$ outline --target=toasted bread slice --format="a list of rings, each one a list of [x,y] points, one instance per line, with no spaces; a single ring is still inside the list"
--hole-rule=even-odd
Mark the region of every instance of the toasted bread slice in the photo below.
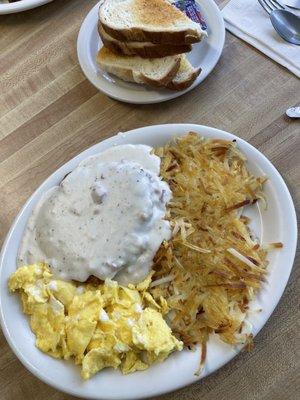
[[[117,55],[103,46],[98,53],[97,58],[97,62],[102,69],[126,81],[149,85],[154,87],[165,86],[173,79],[180,67],[181,55],[163,57],[165,58],[146,59],[136,56]]]
[[[190,63],[186,57],[185,55],[182,55],[180,66],[180,67],[177,73],[173,79],[167,85],[166,83],[166,87],[172,90],[183,90],[187,88],[192,85],[192,84],[201,72],[201,68],[194,68]]]
[[[178,45],[195,43],[200,41],[204,33],[199,24],[196,23],[190,19],[182,12],[174,6],[167,0],[104,0],[99,9],[99,19],[105,31],[111,36],[120,41],[127,41],[150,42],[154,43]]]
[[[156,58],[179,54],[185,53],[191,51],[192,47],[190,44],[177,45],[163,44],[156,44],[149,42],[122,42],[114,38],[107,33],[103,28],[99,21],[98,27],[98,31],[104,46],[112,51],[117,54],[130,55],[137,55],[143,58]]]
[[[201,71],[201,68],[194,68],[187,59],[185,55],[175,56],[169,56],[164,58],[150,59],[144,59],[137,56],[132,56],[116,55],[108,49],[104,47],[102,47],[97,56],[97,61],[101,68],[106,71],[113,74],[126,81],[149,85],[150,86],[157,87],[162,86],[172,90],[183,90],[189,87],[195,80]]]

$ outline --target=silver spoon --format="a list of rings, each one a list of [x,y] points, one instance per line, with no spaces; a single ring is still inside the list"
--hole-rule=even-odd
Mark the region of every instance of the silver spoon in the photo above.
[[[286,110],[286,115],[290,117],[291,118],[300,118],[300,107],[292,107]]]
[[[270,19],[273,26],[279,35],[285,40],[293,44],[300,45],[300,17],[293,13],[284,9],[278,9],[277,6],[278,3],[277,0],[258,0],[258,1],[265,11],[270,15]]]
[[[296,45],[300,45],[300,18],[294,14],[286,10],[275,10],[270,13],[270,18],[273,25],[278,34],[284,39],[289,42]]]
[[[299,9],[300,11],[300,0],[283,0],[282,3],[287,6],[295,9]]]

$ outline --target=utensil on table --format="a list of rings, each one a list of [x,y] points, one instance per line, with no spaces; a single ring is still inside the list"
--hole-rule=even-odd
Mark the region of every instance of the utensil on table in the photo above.
[[[300,118],[300,108],[299,106],[297,107],[292,107],[286,110],[286,115],[290,117],[291,118]]]
[[[300,10],[300,0],[284,0],[282,1],[284,5],[288,6],[288,7]]]
[[[296,45],[300,45],[300,17],[289,11],[283,6],[276,0],[258,0],[260,4],[263,8],[270,16],[271,22],[274,28],[281,37],[288,42]]]

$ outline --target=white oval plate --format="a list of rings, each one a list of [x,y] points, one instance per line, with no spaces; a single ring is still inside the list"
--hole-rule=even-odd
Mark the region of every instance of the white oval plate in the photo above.
[[[15,13],[23,11],[37,7],[53,1],[54,0],[22,0],[12,3],[0,4],[0,15],[2,14],[6,14]]]
[[[251,313],[248,320],[253,324],[255,335],[262,328],[270,316],[282,295],[291,271],[295,253],[297,237],[296,217],[292,199],[284,182],[277,170],[260,152],[243,140],[229,133],[209,127],[189,124],[171,124],[145,127],[114,136],[86,150],[62,166],[45,181],[30,198],[22,209],[12,225],[3,247],[0,260],[0,315],[3,332],[10,346],[22,363],[36,376],[53,387],[73,395],[90,399],[134,399],[155,396],[180,388],[194,382],[198,379],[194,374],[198,367],[200,358],[199,351],[193,352],[186,350],[172,354],[165,362],[151,366],[148,370],[124,376],[118,371],[107,369],[94,376],[91,380],[84,382],[80,379],[79,368],[70,362],[54,359],[40,352],[34,345],[34,336],[30,330],[27,318],[22,312],[18,296],[9,294],[7,287],[8,277],[16,270],[16,256],[27,220],[35,205],[44,192],[60,182],[66,174],[74,169],[80,161],[89,156],[100,152],[114,145],[129,143],[136,144],[146,144],[152,146],[161,146],[176,136],[184,135],[191,130],[207,137],[222,138],[231,140],[236,139],[239,147],[247,156],[250,170],[256,174],[265,174],[270,178],[265,187],[268,203],[268,210],[250,208],[256,233],[262,236],[263,242],[284,242],[284,249],[270,253],[270,260],[268,281],[260,292],[252,307],[255,309],[262,308],[263,312]],[[207,360],[202,377],[211,373],[225,364],[240,351],[221,342],[215,336],[209,340]]]
[[[107,95],[114,99],[130,103],[141,104],[145,104],[162,102],[180,96],[196,87],[206,78],[216,65],[221,55],[223,49],[225,38],[225,30],[223,18],[219,9],[213,0],[201,0],[199,3],[208,27],[208,38],[204,38],[202,42],[193,45],[193,50],[188,54],[188,58],[192,64],[196,67],[200,66],[203,70],[193,84],[188,88],[182,91],[173,91],[165,89],[154,89],[141,85],[124,81],[100,70],[96,62],[96,56],[99,49],[102,45],[102,41],[99,37],[97,29],[98,17],[98,11],[101,1],[93,7],[85,19],[81,27],[78,38],[77,46],[77,50],[79,62],[84,73],[90,82],[97,88]]]

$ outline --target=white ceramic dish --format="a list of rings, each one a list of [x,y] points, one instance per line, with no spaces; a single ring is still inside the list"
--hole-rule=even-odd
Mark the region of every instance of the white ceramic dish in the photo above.
[[[208,38],[204,38],[202,42],[193,46],[193,50],[188,54],[188,58],[195,67],[201,66],[202,71],[193,84],[185,90],[181,91],[173,91],[165,89],[160,90],[148,88],[145,86],[127,82],[101,71],[96,63],[96,54],[102,43],[97,32],[98,12],[100,2],[94,6],[85,19],[81,27],[78,38],[77,46],[77,50],[79,62],[84,73],[90,82],[97,88],[107,95],[115,99],[126,102],[138,104],[145,104],[162,102],[180,96],[198,86],[211,72],[217,63],[221,55],[223,49],[225,37],[225,30],[223,18],[219,9],[213,0],[199,0],[200,6],[208,26]]]
[[[285,183],[276,169],[259,151],[243,140],[223,131],[208,127],[188,124],[172,124],[145,127],[114,136],[84,151],[61,167],[44,182],[30,198],[20,212],[10,230],[3,247],[0,262],[0,314],[3,333],[12,349],[27,369],[43,381],[60,390],[76,396],[91,399],[134,399],[160,395],[187,385],[200,379],[194,375],[199,363],[199,352],[184,351],[175,353],[163,363],[154,365],[146,371],[123,376],[117,370],[104,370],[87,382],[80,381],[79,368],[70,363],[53,359],[39,351],[34,345],[34,337],[29,328],[27,317],[22,313],[18,296],[9,294],[7,287],[7,281],[10,275],[16,268],[16,255],[27,219],[38,200],[45,191],[60,182],[66,174],[75,168],[79,162],[88,156],[102,151],[111,146],[127,143],[160,146],[176,136],[182,135],[192,130],[206,137],[222,138],[231,140],[236,139],[240,149],[248,156],[250,170],[256,174],[264,174],[270,177],[264,188],[268,199],[268,209],[248,208],[254,223],[253,228],[265,243],[281,241],[285,244],[283,250],[271,252],[268,281],[264,286],[256,300],[252,305],[253,309],[262,308],[262,312],[251,313],[248,319],[253,324],[254,334],[257,334],[267,321],[281,297],[288,280],[292,267],[295,253],[297,237],[296,215],[291,197]],[[228,346],[213,337],[209,341],[206,365],[202,377],[208,375],[228,362],[238,353],[239,349]]]
[[[12,3],[0,4],[0,15],[2,14],[6,14],[15,13],[27,10],[43,5],[52,1],[54,0],[22,0]]]

